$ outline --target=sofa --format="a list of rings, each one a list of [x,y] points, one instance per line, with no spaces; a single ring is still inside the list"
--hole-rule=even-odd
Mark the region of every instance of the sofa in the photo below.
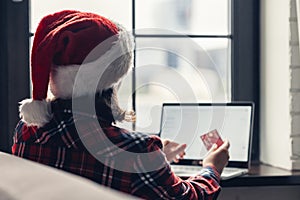
[[[137,198],[97,184],[87,179],[50,167],[34,162],[11,155],[6,153],[0,152],[0,199],[3,200],[66,200],[72,199],[73,200],[81,200],[85,199],[89,200],[98,199],[137,199]]]

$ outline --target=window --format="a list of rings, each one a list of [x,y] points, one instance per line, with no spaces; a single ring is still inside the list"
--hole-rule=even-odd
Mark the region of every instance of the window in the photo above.
[[[134,91],[136,104],[134,105],[137,115],[136,129],[145,132],[159,132],[161,109],[162,102],[218,102],[231,101],[231,67],[230,63],[231,47],[231,32],[230,28],[231,20],[231,0],[226,0],[135,0],[133,8],[133,25],[136,41],[135,84]]]
[[[121,102],[126,108],[135,107],[138,118],[136,125],[137,130],[158,132],[159,107],[162,101],[232,101],[241,100],[254,101],[256,105],[256,116],[255,131],[253,141],[253,158],[257,160],[259,155],[258,146],[259,72],[259,12],[259,0],[253,0],[125,0],[97,1],[93,0],[35,1],[24,0],[20,4],[31,5],[29,10],[27,5],[22,7],[22,12],[13,7],[11,2],[4,6],[4,11],[8,6],[16,16],[13,18],[7,15],[8,24],[14,24],[14,18],[21,17],[30,11],[31,21],[30,31],[34,32],[38,22],[44,15],[63,9],[75,9],[95,12],[121,23],[129,30],[134,29],[137,50],[134,71],[125,78],[124,83],[120,89],[120,96]],[[11,98],[4,104],[0,106],[4,109],[10,106],[15,107],[20,98]],[[19,46],[24,52],[28,52],[28,45]],[[18,70],[17,65],[7,66],[10,70]],[[14,123],[7,123],[7,127],[12,130],[15,125]],[[12,95],[7,90],[3,95]],[[17,113],[10,118],[17,119]],[[169,84],[164,81],[173,79]],[[29,76],[25,71],[23,77]],[[2,61],[4,65],[11,63]],[[6,43],[13,42],[12,38]],[[157,69],[163,70],[158,74]],[[7,83],[11,80],[6,77]],[[181,91],[176,93],[175,89]],[[24,34],[24,38],[28,37]],[[7,141],[7,137],[3,138]]]
[[[128,30],[132,30],[135,37],[136,46],[134,72],[125,79],[119,91],[120,100],[122,105],[130,108],[132,103],[137,115],[136,130],[146,132],[155,133],[159,132],[160,118],[160,107],[163,102],[194,102],[231,101],[230,85],[231,81],[230,64],[231,47],[230,12],[230,0],[141,0],[111,1],[107,2],[99,1],[64,1],[54,0],[47,2],[31,1],[32,21],[32,31],[34,32],[40,19],[47,14],[63,9],[76,9],[94,12],[110,18],[123,24]],[[119,124],[131,128],[131,124]]]
[[[99,0],[87,0],[83,1],[79,0],[62,0],[64,1],[56,0],[49,0],[41,1],[31,0],[30,3],[31,27],[31,31],[34,32],[41,18],[49,14],[65,9],[78,10],[90,12],[98,13],[120,23],[128,29],[130,30],[132,26],[132,0],[111,0],[107,1]]]

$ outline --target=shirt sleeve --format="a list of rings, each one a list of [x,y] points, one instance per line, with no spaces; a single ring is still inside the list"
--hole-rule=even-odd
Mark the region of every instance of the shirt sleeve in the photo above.
[[[171,169],[166,159],[163,159],[161,165],[162,167],[159,169],[151,171],[144,171],[141,173],[137,173],[133,175],[132,186],[132,194],[146,199],[196,199],[211,200],[216,199],[220,191],[220,176],[214,167],[207,167],[202,169],[197,175],[186,180],[184,180],[174,174]],[[152,137],[151,142],[148,142],[148,151],[155,151],[162,156],[165,157],[161,149],[161,143],[159,137]],[[151,164],[146,160],[154,161],[153,154],[146,154],[144,155],[140,155],[144,158],[133,164],[139,169],[145,169],[147,165]]]

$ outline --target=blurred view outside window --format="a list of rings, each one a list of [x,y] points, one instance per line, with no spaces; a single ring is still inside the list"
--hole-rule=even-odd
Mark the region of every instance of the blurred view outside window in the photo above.
[[[72,9],[97,13],[121,24],[134,33],[136,46],[134,68],[124,79],[119,89],[119,100],[122,107],[128,109],[133,109],[134,101],[137,118],[134,128],[139,131],[154,133],[159,132],[161,109],[162,103],[167,102],[227,102],[231,100],[231,35],[230,30],[231,0],[111,0],[107,1],[101,0],[31,0],[31,32],[34,32],[41,18],[47,14],[66,9]],[[131,129],[133,124],[121,123],[118,125]],[[135,100],[132,99],[134,93]]]

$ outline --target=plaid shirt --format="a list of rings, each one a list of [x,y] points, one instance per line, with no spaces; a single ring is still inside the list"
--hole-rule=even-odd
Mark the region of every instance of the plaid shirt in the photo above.
[[[53,118],[49,123],[40,128],[26,125],[23,121],[19,122],[15,129],[14,142],[12,149],[12,154],[41,163],[85,177],[103,185],[146,199],[216,199],[220,190],[220,176],[214,168],[208,167],[199,172],[199,174],[186,180],[183,180],[175,175],[171,170],[169,165],[162,150],[162,143],[158,136],[150,136],[142,133],[132,132],[113,126],[109,124],[101,123],[102,131],[99,131],[99,123],[95,124],[94,120],[89,120],[89,116],[82,114],[81,117],[74,119],[69,105],[64,104],[57,100],[52,103]],[[113,158],[118,159],[120,152],[120,148],[129,152],[142,153],[147,153],[141,155],[123,160],[123,167],[138,170],[135,172],[118,170],[113,167]],[[89,148],[98,147],[97,152],[100,152],[101,160],[92,155],[81,139],[83,136],[88,143]],[[161,168],[149,172],[143,171],[148,165],[156,161],[161,162]],[[101,132],[113,143],[107,144],[101,144],[103,135],[98,133]],[[154,151],[158,152],[158,154],[146,154]],[[75,126],[74,121],[80,124]],[[85,134],[79,136],[79,132]]]

